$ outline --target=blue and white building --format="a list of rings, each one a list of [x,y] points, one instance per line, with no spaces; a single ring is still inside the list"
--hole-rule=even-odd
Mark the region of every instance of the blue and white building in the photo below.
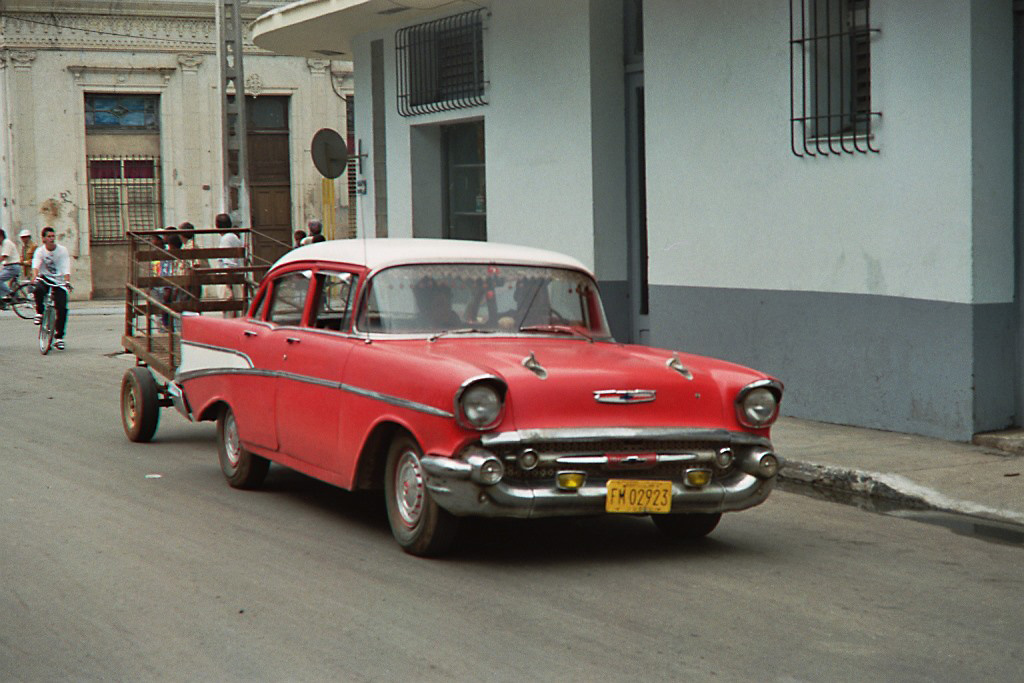
[[[262,15],[251,28],[256,45],[276,52],[354,61],[359,232],[368,236],[473,238],[559,248],[594,267],[619,338],[719,356],[774,373],[788,385],[783,411],[794,416],[961,440],[1024,422],[1021,307],[1021,89],[1022,6],[1010,0],[303,0]]]

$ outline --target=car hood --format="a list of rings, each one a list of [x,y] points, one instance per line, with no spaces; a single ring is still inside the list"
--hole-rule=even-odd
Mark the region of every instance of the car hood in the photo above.
[[[504,379],[508,386],[507,417],[501,428],[508,430],[510,417],[515,429],[603,426],[672,426],[721,427],[733,421],[726,412],[722,394],[728,391],[721,375],[743,375],[744,383],[760,376],[752,371],[708,358],[641,346],[614,343],[539,338],[507,340],[437,340],[432,353],[471,363],[484,374],[492,374]]]

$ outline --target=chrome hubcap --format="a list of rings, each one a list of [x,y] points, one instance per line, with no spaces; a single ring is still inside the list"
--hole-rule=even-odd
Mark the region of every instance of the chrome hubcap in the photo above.
[[[236,468],[240,462],[241,453],[240,442],[237,430],[237,425],[233,413],[228,413],[225,419],[224,426],[224,434],[225,450],[227,459],[232,468]]]
[[[400,458],[395,475],[395,494],[398,511],[404,523],[410,527],[415,527],[422,516],[425,492],[424,476],[421,463],[415,453],[407,451]]]

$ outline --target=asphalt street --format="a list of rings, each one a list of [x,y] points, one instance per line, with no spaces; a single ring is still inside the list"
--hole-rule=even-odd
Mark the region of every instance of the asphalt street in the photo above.
[[[951,533],[943,528],[778,491],[760,508],[728,515],[709,540],[689,546],[667,545],[646,518],[623,518],[472,523],[451,558],[430,561],[405,555],[391,539],[382,502],[377,495],[347,493],[280,468],[273,468],[264,491],[230,490],[218,469],[212,424],[191,425],[173,410],[165,410],[154,444],[130,444],[122,434],[118,401],[120,377],[134,359],[119,352],[119,315],[71,316],[67,351],[39,356],[31,323],[3,315],[0,324],[0,680],[285,680],[294,681],[769,680],[1019,680],[1024,663],[1024,549]]]

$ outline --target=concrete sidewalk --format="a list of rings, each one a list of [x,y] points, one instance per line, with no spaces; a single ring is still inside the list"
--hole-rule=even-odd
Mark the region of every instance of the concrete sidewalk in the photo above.
[[[815,422],[783,417],[772,430],[773,442],[784,463],[779,475],[785,483],[802,485],[896,507],[957,513],[1024,526],[1024,456],[1012,452],[1019,444],[1019,434],[993,435],[977,440],[989,445],[965,444],[918,436]]]

